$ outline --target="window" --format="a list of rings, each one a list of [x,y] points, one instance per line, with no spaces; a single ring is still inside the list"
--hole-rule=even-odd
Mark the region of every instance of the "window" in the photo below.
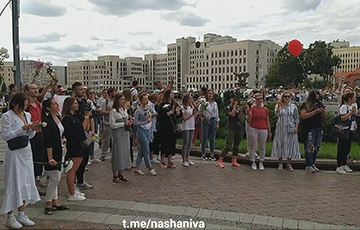
[[[221,73],[221,68],[219,66],[219,73]]]
[[[244,49],[244,56],[246,56],[246,49]]]
[[[244,57],[244,63],[246,63],[246,57]]]
[[[245,73],[246,71],[246,66],[243,67],[244,71]]]
[[[234,51],[232,49],[231,54],[232,57],[234,55]]]

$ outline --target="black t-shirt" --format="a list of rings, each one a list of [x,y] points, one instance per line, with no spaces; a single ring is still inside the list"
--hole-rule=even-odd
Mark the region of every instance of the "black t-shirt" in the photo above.
[[[307,119],[302,119],[302,121],[303,129],[307,131],[313,128],[322,128],[322,122],[321,113],[318,113],[313,116]],[[318,108],[322,108],[323,105],[319,100],[315,106],[316,110]],[[304,102],[301,106],[301,107],[300,111],[304,109],[308,112],[313,112],[311,111],[307,111],[306,108],[306,102]]]
[[[227,116],[227,128],[230,129],[240,129],[242,128],[241,121],[240,107],[239,105],[237,106],[236,115],[233,117],[228,114],[233,110],[233,106],[230,105],[225,108],[225,113]]]

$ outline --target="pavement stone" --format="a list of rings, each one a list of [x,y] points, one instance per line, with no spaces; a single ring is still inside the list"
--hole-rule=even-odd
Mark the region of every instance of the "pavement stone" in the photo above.
[[[298,229],[299,225],[299,221],[298,220],[288,219],[284,219],[283,226],[283,228],[296,229]]]
[[[211,218],[219,219],[223,220],[224,218],[225,220],[226,212],[214,210],[212,214]]]
[[[225,220],[232,221],[239,221],[240,219],[240,215],[239,213],[231,212],[226,212]]]
[[[267,223],[268,226],[272,226],[281,228],[283,225],[283,221],[285,220],[281,218],[269,217]],[[241,219],[241,216],[240,217]]]
[[[311,222],[305,221],[299,221],[299,229],[313,229],[315,228],[315,224]]]
[[[279,229],[284,228],[295,229],[309,227],[316,229],[321,229],[329,226],[329,229],[359,229],[360,223],[360,214],[357,210],[360,204],[359,196],[360,192],[352,188],[360,186],[359,172],[355,172],[351,175],[337,175],[333,172],[323,171],[319,173],[310,175],[301,170],[296,170],[292,173],[285,171],[281,172],[276,169],[266,168],[266,174],[251,170],[250,166],[244,165],[240,168],[227,167],[221,171],[214,166],[214,162],[201,161],[199,158],[189,157],[197,164],[193,167],[179,167],[173,170],[160,170],[155,163],[154,167],[158,173],[157,177],[146,175],[142,177],[135,177],[130,170],[125,170],[124,174],[130,182],[119,184],[112,183],[111,161],[107,160],[102,163],[91,164],[86,174],[86,181],[94,185],[94,189],[82,191],[86,194],[87,200],[83,202],[70,202],[66,200],[67,188],[65,178],[59,183],[59,200],[70,207],[70,211],[57,212],[52,216],[44,215],[44,196],[38,204],[28,206],[26,212],[36,223],[36,229],[121,229],[121,220],[146,220],[150,219],[166,220],[172,217],[178,220],[204,220],[207,226],[224,229]],[[0,201],[4,198],[4,164],[0,164]],[[0,140],[0,159],[4,158],[6,143]],[[181,157],[177,155],[174,161],[178,166],[181,162]],[[350,195],[343,197],[343,190],[352,190]],[[236,183],[225,178],[234,178],[242,183]],[[0,223],[4,223],[6,216],[1,214]],[[252,181],[261,181],[261,185]],[[99,149],[94,152],[99,156]],[[214,196],[218,199],[208,199]],[[214,184],[222,186],[209,186]],[[5,226],[0,224],[0,229]]]

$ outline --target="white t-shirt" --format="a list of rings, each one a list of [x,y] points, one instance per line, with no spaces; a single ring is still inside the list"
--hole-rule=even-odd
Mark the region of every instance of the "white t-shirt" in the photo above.
[[[192,117],[186,121],[183,122],[183,130],[195,130],[195,117]],[[190,106],[189,106],[185,109],[182,105],[181,107],[182,113],[186,115],[184,116],[191,116],[193,114],[193,110],[195,110]]]
[[[341,115],[345,115],[349,113],[352,109],[354,104],[350,106],[343,104],[339,109],[340,116]],[[354,118],[351,124],[350,130],[353,131],[355,128],[355,122],[356,122]],[[353,115],[354,116],[357,114],[355,113],[354,112],[350,118],[349,116],[349,121]]]

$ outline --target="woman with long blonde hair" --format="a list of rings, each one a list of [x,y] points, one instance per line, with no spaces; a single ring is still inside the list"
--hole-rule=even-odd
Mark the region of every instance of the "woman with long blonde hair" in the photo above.
[[[291,102],[291,93],[288,91],[284,91],[281,95],[280,99],[278,103],[275,107],[275,115],[279,118],[276,125],[275,136],[273,142],[273,146],[271,154],[272,158],[279,158],[279,164],[278,168],[281,172],[283,169],[283,158],[287,159],[286,169],[292,172],[293,170],[291,163],[291,159],[300,159],[300,154],[298,138],[299,115],[297,106]]]

